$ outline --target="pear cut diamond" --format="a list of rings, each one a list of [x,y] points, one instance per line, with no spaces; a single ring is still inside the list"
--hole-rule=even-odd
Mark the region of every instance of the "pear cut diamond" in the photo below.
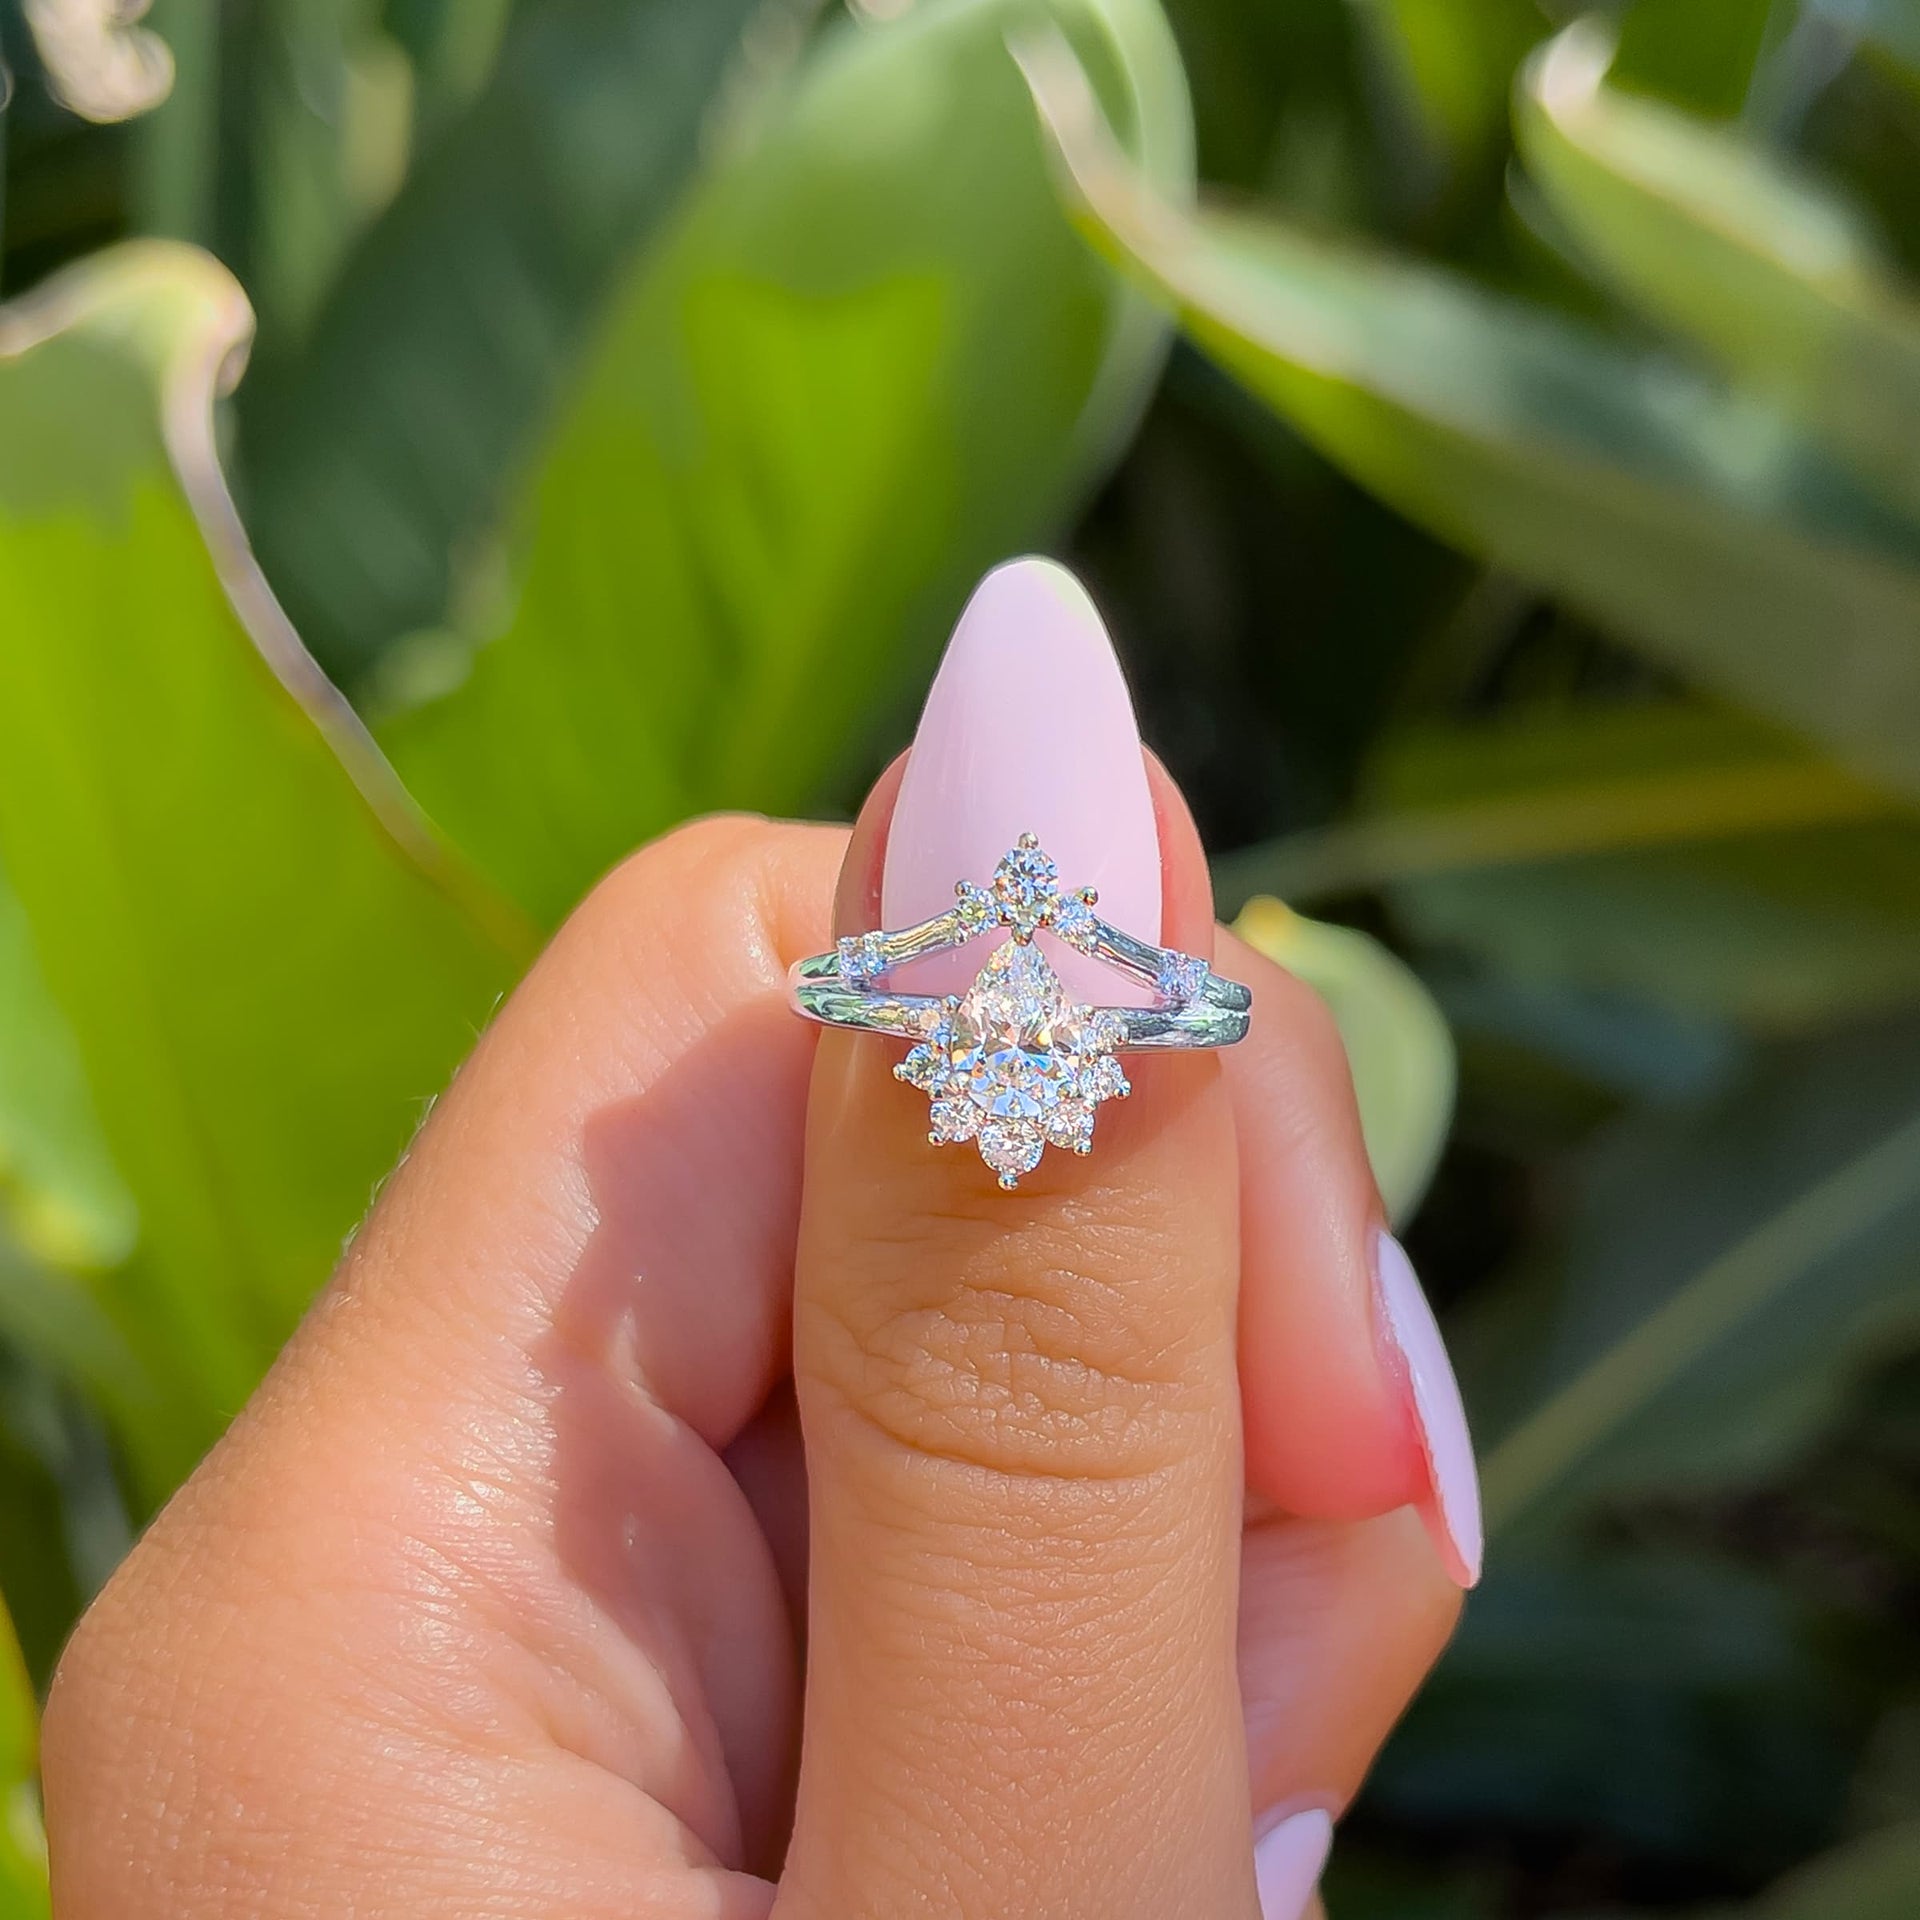
[[[1069,1001],[1060,980],[1037,947],[1015,938],[994,951],[970,988],[952,1007],[939,1035],[914,1048],[895,1075],[933,1095],[931,1139],[938,1145],[976,1139],[981,1156],[1009,1190],[1038,1163],[1048,1142],[1079,1153],[1090,1151],[1096,1106],[1103,1098],[1124,1097],[1129,1085],[1109,1053],[1124,1037],[1122,1022]]]
[[[992,1118],[1036,1120],[1074,1093],[1077,1064],[1062,1044],[1072,1013],[1057,976],[1036,947],[1011,942],[995,952],[954,1014],[953,1073],[982,1112]]]

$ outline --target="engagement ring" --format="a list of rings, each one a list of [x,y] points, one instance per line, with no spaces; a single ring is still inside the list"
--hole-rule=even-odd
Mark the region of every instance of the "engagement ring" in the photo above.
[[[1125,1051],[1226,1046],[1246,1036],[1251,1000],[1249,989],[1215,974],[1202,958],[1149,944],[1099,918],[1093,889],[1061,890],[1055,865],[1030,833],[1001,859],[988,886],[959,881],[954,908],[913,927],[844,937],[833,951],[802,960],[789,975],[793,1002],[798,1012],[820,1023],[898,1037],[914,1043],[894,1074],[930,1096],[930,1139],[936,1146],[971,1141],[1006,1190],[1037,1165],[1047,1145],[1089,1153],[1098,1105],[1131,1091],[1116,1055]],[[888,991],[884,983],[891,970],[927,955],[951,950],[1000,927],[1013,936],[993,952],[966,995],[945,997]],[[1154,993],[1153,1006],[1101,1007],[1073,1004],[1034,938],[1041,930]]]

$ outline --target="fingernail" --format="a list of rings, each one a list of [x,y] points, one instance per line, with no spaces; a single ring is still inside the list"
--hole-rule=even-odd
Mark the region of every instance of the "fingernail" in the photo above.
[[[1161,934],[1161,871],[1157,828],[1132,701],[1112,643],[1092,602],[1072,574],[1052,561],[1028,557],[1000,566],[977,587],[947,647],[916,732],[890,826],[882,882],[882,922],[891,928],[908,926],[951,907],[956,880],[987,883],[998,860],[1026,833],[1036,834],[1068,887],[1096,886],[1104,919],[1154,942]],[[1128,996],[1108,968],[1062,949],[1054,954],[1055,968],[1070,993],[1110,1003]],[[916,962],[912,984],[924,991],[958,990],[974,976],[980,959],[960,952]]]
[[[1483,1536],[1477,1467],[1458,1384],[1432,1310],[1405,1251],[1394,1237],[1382,1230],[1376,1240],[1376,1281],[1385,1327],[1403,1367],[1427,1463],[1430,1493],[1422,1503],[1423,1517],[1452,1577],[1464,1589],[1476,1585],[1481,1575]]]
[[[1255,1845],[1255,1870],[1262,1920],[1300,1920],[1325,1868],[1334,1836],[1331,1817],[1324,1809],[1312,1808],[1292,1815],[1260,1838]]]

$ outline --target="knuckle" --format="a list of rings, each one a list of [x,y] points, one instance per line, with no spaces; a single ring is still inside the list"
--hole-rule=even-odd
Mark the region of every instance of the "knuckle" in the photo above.
[[[846,841],[844,830],[770,821],[758,815],[720,814],[689,821],[633,852],[603,877],[574,911],[556,941],[562,965],[612,953],[637,974],[686,967],[690,984],[718,969],[742,968],[763,988],[779,984],[791,959],[824,939],[835,871]]]
[[[729,862],[777,830],[764,816],[741,812],[707,814],[682,822],[635,849],[612,868],[589,894],[589,902],[601,898],[618,905],[633,891],[651,895],[661,876],[704,870],[716,862]]]
[[[755,815],[712,815],[683,824],[627,855],[596,883],[570,917],[563,937],[591,942],[606,938],[625,941],[656,923],[663,898],[671,894],[726,895],[724,881],[762,853],[765,842],[779,831]]]
[[[857,1275],[803,1306],[802,1339],[810,1373],[898,1454],[999,1477],[1109,1483],[1164,1475],[1195,1449],[1219,1414],[1220,1386],[1208,1361],[1218,1335],[1208,1297],[1221,1291],[1192,1285],[1191,1258],[1137,1209],[1117,1208],[1110,1199],[1100,1215],[1078,1209],[1023,1224],[1016,1232],[970,1208],[916,1216],[909,1226],[863,1236]]]

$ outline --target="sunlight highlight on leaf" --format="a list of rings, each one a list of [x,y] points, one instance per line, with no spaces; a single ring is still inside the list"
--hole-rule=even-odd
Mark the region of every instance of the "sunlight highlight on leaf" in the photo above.
[[[1763,391],[1777,393],[1809,429],[1911,517],[1920,517],[1920,303],[1902,286],[1854,208],[1788,167],[1737,131],[1694,119],[1656,101],[1606,86],[1612,41],[1598,20],[1585,20],[1566,30],[1526,67],[1517,97],[1517,130],[1529,169],[1572,234],[1627,296],[1657,319],[1690,335]]]
[[[1489,295],[1460,277],[1253,215],[1189,214],[1158,197],[1117,150],[1078,64],[1055,39],[1025,43],[1022,63],[1095,240],[1163,293],[1197,343],[1344,471],[1440,538],[1510,570],[1707,687],[1824,742],[1865,775],[1920,793],[1920,740],[1909,720],[1920,704],[1920,534],[1885,511],[1756,397],[1728,393],[1668,362],[1635,355],[1548,312]],[[1806,671],[1807,635],[1820,635],[1821,671]]]
[[[139,1210],[140,1242],[128,1261],[86,1280],[87,1295],[143,1364],[136,1385],[100,1377],[147,1499],[166,1492],[241,1402],[332,1265],[372,1191],[533,945],[525,924],[440,842],[286,624],[254,564],[214,455],[213,400],[237,369],[252,317],[232,277],[196,250],[155,242],[98,257],[0,313],[0,564],[13,616],[0,632],[0,850],[46,980],[72,1035],[108,1149]],[[36,1346],[54,1366],[82,1367],[101,1340],[44,1289]]]

